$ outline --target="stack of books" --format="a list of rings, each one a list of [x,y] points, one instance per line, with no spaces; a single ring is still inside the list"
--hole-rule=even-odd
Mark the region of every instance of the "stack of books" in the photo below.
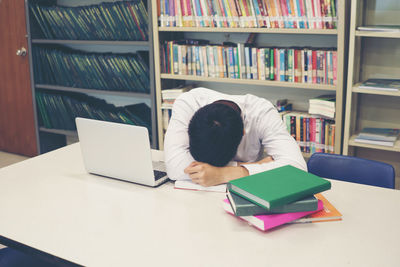
[[[360,89],[370,89],[375,90],[394,91],[399,91],[400,87],[400,79],[368,79],[359,86]]]
[[[278,111],[281,115],[281,116],[285,113],[283,112],[287,113],[287,112],[292,110],[292,103],[290,103],[289,104],[288,99],[279,99],[278,101],[277,99],[275,106]]]
[[[173,104],[178,97],[183,93],[188,91],[194,87],[193,85],[183,85],[178,87],[170,89],[165,89],[161,91],[162,99],[162,108],[172,108]]]
[[[399,135],[400,131],[400,129],[386,128],[363,128],[354,141],[356,142],[363,143],[379,145],[391,147],[393,147]]]
[[[317,115],[321,115],[332,119],[335,117],[335,112],[336,96],[334,95],[322,95],[315,98],[309,99],[309,108],[308,112],[311,114]]]
[[[337,220],[341,220],[341,214],[319,193],[326,190],[330,189],[331,185],[329,181],[291,166],[287,165],[279,168],[230,181],[227,185],[227,197],[224,201],[223,207],[227,212],[236,216],[239,218],[248,222],[260,230],[265,231],[280,225],[288,223],[328,221]]]
[[[167,130],[172,113],[172,108],[175,101],[181,94],[188,91],[194,87],[193,85],[184,85],[171,89],[166,89],[162,90],[161,94],[162,98],[162,106],[161,104],[163,123],[163,128],[165,132]]]

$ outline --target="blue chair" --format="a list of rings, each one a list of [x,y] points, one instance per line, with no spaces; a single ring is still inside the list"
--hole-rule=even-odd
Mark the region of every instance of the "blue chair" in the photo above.
[[[333,154],[321,153],[314,153],[310,158],[307,164],[309,172],[318,176],[333,179],[363,184],[389,188],[394,188],[395,184],[395,172],[393,166],[385,163],[356,157]]]

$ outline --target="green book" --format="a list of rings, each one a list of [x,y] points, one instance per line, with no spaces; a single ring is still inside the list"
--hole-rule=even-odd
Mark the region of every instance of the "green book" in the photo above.
[[[329,181],[317,176],[294,167],[290,165],[287,165],[282,167],[230,181],[227,185],[227,189],[239,195],[260,206],[270,209],[290,203],[326,190],[330,189],[331,185]]]
[[[236,216],[251,216],[255,215],[276,214],[286,213],[301,212],[312,211],[317,210],[318,206],[318,200],[315,196],[310,196],[303,199],[274,208],[270,209],[267,209],[255,204],[252,202],[234,193],[235,192],[228,191],[227,196],[234,212]]]

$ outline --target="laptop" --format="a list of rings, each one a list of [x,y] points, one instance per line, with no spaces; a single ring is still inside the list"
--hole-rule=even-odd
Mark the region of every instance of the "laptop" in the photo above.
[[[139,126],[82,118],[77,117],[76,122],[78,135],[85,168],[89,173],[140,184],[155,187],[168,180],[164,162],[160,161],[153,161],[148,132],[147,128]]]

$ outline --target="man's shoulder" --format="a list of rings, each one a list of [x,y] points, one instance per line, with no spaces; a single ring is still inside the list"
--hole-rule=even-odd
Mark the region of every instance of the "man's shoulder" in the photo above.
[[[215,91],[202,87],[196,87],[198,88],[194,88],[189,91],[182,93],[177,99],[177,100],[191,102],[200,102],[198,103],[208,102],[208,100],[213,98],[216,94],[219,94]]]
[[[263,112],[268,111],[272,109],[274,109],[274,105],[268,100],[264,98],[260,97],[250,94],[246,94],[245,97],[245,101],[246,109],[253,111]]]
[[[194,88],[187,92],[188,94],[197,95],[205,95],[216,94],[217,92],[213,90],[207,88],[201,87],[197,87],[195,88]]]

